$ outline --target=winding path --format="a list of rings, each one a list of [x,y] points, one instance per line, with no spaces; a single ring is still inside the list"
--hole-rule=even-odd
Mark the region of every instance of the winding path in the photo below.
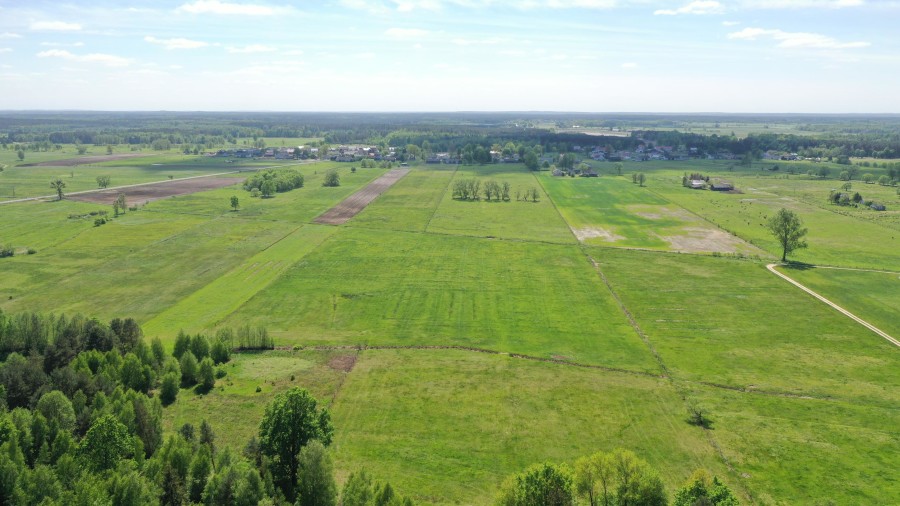
[[[829,300],[777,270],[775,267],[780,264],[771,263],[767,265],[767,269],[775,274],[821,301],[877,334],[896,346],[900,347],[900,341],[899,341],[878,328],[856,316],[847,310]]]

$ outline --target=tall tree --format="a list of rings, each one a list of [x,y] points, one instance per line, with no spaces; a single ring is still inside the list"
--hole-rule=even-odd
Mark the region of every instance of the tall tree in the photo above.
[[[797,249],[806,248],[807,244],[803,239],[807,232],[798,215],[792,211],[783,208],[768,220],[766,226],[779,242],[783,251],[782,262],[786,261],[786,255]]]
[[[277,395],[267,407],[260,425],[259,436],[261,452],[272,459],[273,473],[278,484],[289,500],[295,500],[295,486],[297,482],[298,460],[299,450],[312,440],[318,440],[324,445],[330,445],[333,433],[329,412],[325,408],[319,409],[315,398],[305,389],[296,387]]]
[[[297,506],[334,506],[337,501],[337,490],[333,475],[333,466],[330,458],[321,442],[312,440],[300,450],[298,458]]]
[[[532,466],[522,473],[513,476],[506,480],[501,489],[497,502],[498,506],[570,506],[575,504],[575,496],[573,490],[573,480],[571,472],[564,464],[560,466],[549,463],[545,463]]]
[[[58,198],[58,200],[62,200],[64,196],[64,191],[66,184],[62,179],[56,178],[50,182],[50,187],[56,191]]]
[[[237,211],[239,207],[239,200],[237,196],[232,196],[230,199],[230,204],[233,210]]]

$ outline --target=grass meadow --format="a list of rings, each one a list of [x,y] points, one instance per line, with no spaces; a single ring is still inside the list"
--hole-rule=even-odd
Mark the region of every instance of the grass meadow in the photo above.
[[[0,259],[0,310],[78,312],[104,319],[130,315],[170,346],[178,330],[209,331],[221,326],[265,325],[281,350],[236,355],[214,390],[204,396],[185,389],[164,413],[166,432],[208,418],[223,444],[240,450],[255,433],[265,406],[276,393],[295,385],[306,387],[332,410],[336,431],[332,452],[339,481],[361,467],[423,504],[490,504],[503,477],[538,461],[572,462],[579,456],[620,447],[633,450],[658,469],[670,493],[699,466],[721,475],[749,504],[890,504],[898,495],[900,357],[896,347],[768,272],[764,266],[780,253],[761,223],[781,206],[797,210],[809,229],[809,247],[792,257],[804,262],[899,271],[900,256],[894,215],[830,206],[822,197],[836,181],[760,176],[759,168],[728,170],[728,162],[626,163],[624,177],[609,177],[613,164],[601,165],[601,178],[559,178],[527,172],[521,165],[418,166],[349,222],[337,227],[312,224],[314,218],[385,172],[329,162],[300,165],[306,187],[268,199],[253,199],[239,185],[152,202],[96,228],[91,213],[110,207],[71,201],[0,205],[0,243],[16,247],[15,257]],[[807,268],[789,275],[896,336],[897,274]],[[113,180],[168,177],[167,171],[219,171],[213,158],[181,162],[173,154],[158,158],[121,160],[111,167],[75,166],[76,179],[93,184],[93,170],[114,170]],[[459,201],[451,196],[453,180],[509,181],[512,191],[539,188],[540,202]],[[734,182],[743,194],[685,190],[680,183],[683,172],[699,171]],[[690,406],[701,408],[712,423],[708,430],[687,423]],[[326,170],[339,170],[341,187],[321,187]],[[573,230],[601,229],[618,238],[576,237]],[[712,239],[727,235],[731,249],[684,239]],[[867,184],[866,191],[887,201],[892,189]],[[646,189],[629,182],[632,170],[648,174]],[[230,196],[239,196],[240,210],[230,210]],[[478,347],[492,353],[438,347]],[[50,188],[43,173],[33,180]]]
[[[787,266],[779,269],[792,278],[885,332],[894,337],[900,336],[900,320],[898,314],[900,303],[900,272],[869,272],[865,271],[817,268],[795,268]]]

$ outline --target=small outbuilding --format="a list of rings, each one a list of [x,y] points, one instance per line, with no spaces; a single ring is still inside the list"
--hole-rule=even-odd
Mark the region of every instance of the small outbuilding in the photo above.
[[[730,191],[734,190],[734,186],[730,183],[726,183],[713,183],[710,188],[713,191]]]

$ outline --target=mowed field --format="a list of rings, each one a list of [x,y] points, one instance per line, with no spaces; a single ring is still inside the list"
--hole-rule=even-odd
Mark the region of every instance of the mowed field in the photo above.
[[[164,413],[166,431],[206,417],[224,444],[240,450],[255,433],[266,403],[280,390],[302,385],[331,408],[336,431],[332,452],[339,481],[361,467],[425,504],[488,504],[505,476],[539,461],[568,462],[602,449],[629,448],[654,465],[672,492],[699,466],[719,475],[751,504],[892,504],[900,494],[893,470],[900,466],[900,349],[768,272],[764,265],[781,254],[760,223],[779,204],[797,210],[810,229],[810,248],[796,256],[808,262],[900,270],[891,219],[875,219],[868,210],[835,210],[811,197],[829,182],[766,178],[763,189],[754,170],[729,172],[722,164],[627,164],[624,177],[557,178],[516,165],[415,167],[357,215],[340,226],[314,224],[315,218],[386,172],[380,169],[349,170],[348,164],[325,163],[302,166],[306,187],[268,199],[252,199],[239,185],[156,201],[96,228],[89,212],[110,207],[71,201],[10,204],[0,207],[0,242],[38,251],[0,260],[0,310],[34,310],[137,317],[146,333],[171,345],[178,330],[210,332],[221,326],[265,325],[280,351],[237,355],[211,393],[201,396],[185,390]],[[896,275],[805,268],[789,274],[890,333],[896,326]],[[461,201],[452,197],[454,180],[509,181],[513,192],[537,187],[540,201]],[[691,191],[679,186],[683,171],[700,170],[734,181],[744,194]],[[689,407],[700,407],[712,422],[707,429],[688,424]],[[341,187],[321,187],[325,171],[339,169]],[[648,173],[645,189],[629,182],[631,169]],[[746,203],[757,186],[769,196]],[[231,195],[240,197],[239,211],[229,209]]]

